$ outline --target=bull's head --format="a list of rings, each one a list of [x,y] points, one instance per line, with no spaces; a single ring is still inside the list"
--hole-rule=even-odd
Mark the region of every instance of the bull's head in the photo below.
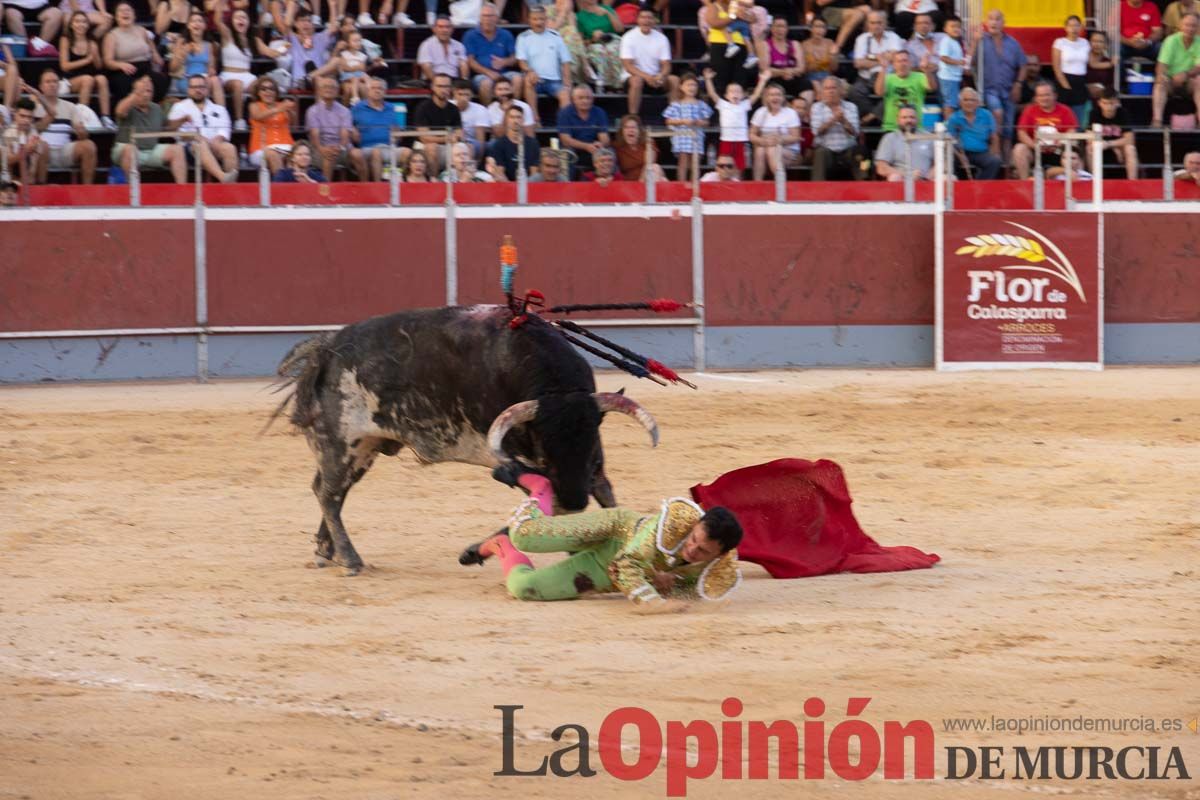
[[[539,467],[550,480],[558,503],[566,511],[579,511],[586,507],[594,476],[602,466],[603,456],[599,433],[599,428],[604,414],[611,411],[626,414],[637,420],[650,434],[653,447],[658,443],[658,427],[652,416],[635,401],[618,393],[574,393],[566,395],[546,395],[539,399],[515,403],[496,417],[488,432],[488,444],[492,452],[501,463],[512,461],[513,455],[505,451],[503,445],[505,437],[514,426],[525,424],[531,429],[533,442]]]

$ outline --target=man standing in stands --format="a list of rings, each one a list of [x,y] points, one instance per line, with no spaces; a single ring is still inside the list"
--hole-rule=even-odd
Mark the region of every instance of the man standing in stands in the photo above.
[[[1043,168],[1062,166],[1060,153],[1063,146],[1070,146],[1070,142],[1059,143],[1042,139],[1042,134],[1055,132],[1068,133],[1078,129],[1078,121],[1070,107],[1057,102],[1057,93],[1049,82],[1041,82],[1035,92],[1034,102],[1024,109],[1017,125],[1018,142],[1013,149],[1013,158],[1019,179],[1024,180],[1030,178],[1035,156],[1035,150],[1040,147],[1042,152],[1042,164]]]
[[[1180,19],[1180,31],[1166,38],[1158,57],[1152,101],[1152,126],[1161,127],[1168,97],[1190,97],[1195,105],[1195,112],[1200,120],[1200,39],[1196,36],[1200,27],[1200,15],[1188,12]]]
[[[81,183],[88,184],[94,183],[97,158],[96,144],[89,139],[84,122],[84,111],[76,104],[59,98],[58,94],[60,81],[58,73],[52,69],[46,69],[42,73],[39,83],[40,92],[33,93],[38,103],[34,111],[35,125],[48,149],[47,157],[41,164],[39,182],[45,182],[45,172],[47,167],[54,169],[71,169],[78,164]]]
[[[1004,32],[1005,18],[1000,9],[992,9],[986,16],[987,34],[977,46],[982,61],[983,99],[986,107],[995,117],[1002,140],[1002,146],[1007,147],[1012,134],[1020,88],[1019,80],[1026,61],[1026,57],[1019,43],[1011,36]]]
[[[859,35],[855,42],[853,54],[854,64],[859,73],[850,93],[850,99],[858,109],[858,115],[865,125],[880,117],[874,94],[877,74],[888,69],[883,63],[885,55],[904,50],[904,43],[896,34],[886,29],[886,14],[881,11],[871,11],[867,16],[867,31]]]

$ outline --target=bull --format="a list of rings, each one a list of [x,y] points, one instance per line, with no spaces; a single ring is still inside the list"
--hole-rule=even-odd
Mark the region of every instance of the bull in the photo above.
[[[378,454],[394,455],[407,446],[423,464],[454,461],[494,468],[530,469],[548,477],[562,511],[582,511],[591,495],[604,508],[617,505],[606,474],[599,430],[605,412],[619,412],[635,417],[657,445],[658,429],[651,415],[622,393],[597,393],[591,367],[554,326],[533,314],[518,328],[510,328],[511,312],[500,305],[412,310],[371,318],[298,343],[282,360],[277,370],[288,393],[271,419],[283,413],[291,404],[290,420],[305,436],[318,464],[312,487],[323,513],[316,537],[318,563],[335,562],[354,575],[363,566],[342,522],[341,511],[349,489],[367,473]]]

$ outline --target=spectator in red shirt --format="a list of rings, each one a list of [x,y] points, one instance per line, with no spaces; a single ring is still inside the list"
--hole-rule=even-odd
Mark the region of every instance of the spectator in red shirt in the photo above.
[[[1121,58],[1126,59],[1138,57],[1155,61],[1163,36],[1163,30],[1160,12],[1155,3],[1147,0],[1122,0],[1120,14]]]
[[[1013,148],[1013,159],[1020,180],[1030,177],[1040,133],[1047,131],[1065,133],[1075,131],[1078,127],[1078,120],[1069,107],[1057,102],[1057,93],[1049,82],[1041,82],[1036,88],[1033,102],[1024,109],[1018,121],[1017,130],[1018,143]],[[1041,143],[1043,167],[1061,166],[1060,147],[1056,144]]]
[[[614,151],[606,147],[600,147],[593,156],[593,171],[585,172],[582,177],[582,181],[593,182],[601,186],[609,186],[612,182],[624,180],[622,176],[616,169],[616,159]]]

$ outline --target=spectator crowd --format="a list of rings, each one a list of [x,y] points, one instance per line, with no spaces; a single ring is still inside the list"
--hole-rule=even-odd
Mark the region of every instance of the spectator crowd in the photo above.
[[[561,0],[545,5],[500,2],[429,4],[409,75],[403,50],[383,36],[416,28],[405,0],[359,0],[356,13],[345,0],[202,0],[159,0],[151,9],[127,0],[1,0],[0,13],[9,36],[2,46],[3,182],[45,183],[57,172],[81,183],[127,181],[130,171],[157,171],[182,184],[198,169],[209,181],[232,182],[260,168],[279,182],[377,181],[390,179],[394,167],[403,181],[504,182],[525,176],[535,182],[660,180],[707,181],[762,180],[783,169],[819,180],[925,180],[932,175],[933,143],[920,135],[942,121],[954,143],[954,169],[965,179],[1029,178],[1039,162],[1049,176],[1087,177],[1094,151],[1113,171],[1132,179],[1142,174],[1134,127],[1196,128],[1200,104],[1200,9],[1195,0],[1120,0],[1118,43],[1071,15],[1044,65],[1006,31],[1003,10],[991,8],[979,30],[970,33],[940,0],[861,3],[857,0],[698,0],[693,30],[706,49],[685,60],[660,20],[667,1]],[[1153,77],[1148,103],[1130,105],[1114,56]],[[1101,138],[1076,145],[1051,135],[1094,129]],[[1186,153],[1178,179],[1193,181],[1200,153]]]

